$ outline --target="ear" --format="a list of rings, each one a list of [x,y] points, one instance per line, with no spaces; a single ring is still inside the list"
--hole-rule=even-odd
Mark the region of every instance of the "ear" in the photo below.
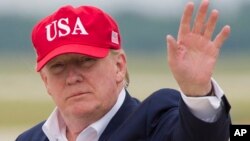
[[[40,72],[40,76],[43,81],[44,84],[46,88],[49,95],[51,95],[49,89],[48,81],[45,71],[44,73],[42,69]]]
[[[127,65],[126,56],[124,52],[122,50],[116,57],[116,69],[117,67],[116,72],[116,81],[119,83],[124,81],[127,69]]]

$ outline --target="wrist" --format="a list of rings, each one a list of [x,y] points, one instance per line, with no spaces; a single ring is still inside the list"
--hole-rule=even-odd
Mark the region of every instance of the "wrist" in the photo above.
[[[206,86],[202,85],[203,86],[199,85],[193,85],[185,88],[185,90],[182,86],[183,89],[181,89],[184,94],[189,97],[199,97],[210,96],[214,96],[215,94],[214,95],[214,90],[212,82],[209,82]]]

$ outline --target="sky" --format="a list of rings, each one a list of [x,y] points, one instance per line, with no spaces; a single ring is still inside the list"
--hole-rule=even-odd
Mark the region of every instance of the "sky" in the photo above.
[[[115,13],[123,11],[128,10],[149,16],[157,17],[174,16],[178,15],[181,13],[184,6],[188,1],[194,1],[196,4],[196,8],[200,1],[201,0],[0,0],[0,16],[9,14],[23,16],[37,16],[35,15],[45,16],[55,11],[59,7],[66,4],[70,4],[75,6],[84,5],[92,5],[101,8],[107,12]],[[240,10],[241,6],[246,4],[250,4],[250,0],[210,0],[212,7],[218,9],[222,11],[228,15],[235,14]]]

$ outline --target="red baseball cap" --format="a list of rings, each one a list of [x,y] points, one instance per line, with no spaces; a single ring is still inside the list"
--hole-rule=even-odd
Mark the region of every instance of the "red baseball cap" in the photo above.
[[[71,53],[76,53],[85,55],[97,58],[103,58],[107,56],[110,49],[121,49],[121,39],[118,27],[115,21],[106,13],[99,9],[95,7],[89,6],[82,6],[75,8],[71,6],[62,7],[51,15],[43,19],[33,28],[32,35],[32,39],[33,45],[37,54],[37,63],[36,70],[40,71],[46,63],[55,57],[62,54]]]

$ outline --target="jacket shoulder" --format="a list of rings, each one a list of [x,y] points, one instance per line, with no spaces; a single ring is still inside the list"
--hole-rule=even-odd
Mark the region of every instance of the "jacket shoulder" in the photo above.
[[[165,88],[164,89],[160,89],[154,92],[139,105],[135,110],[136,111],[130,114],[130,115],[125,122],[121,125],[119,129],[115,131],[109,139],[111,140],[109,141],[130,141],[149,140],[154,137],[159,136],[161,137],[166,135],[166,134],[171,132],[170,129],[171,128],[175,126],[179,119],[178,116],[179,112],[178,107],[180,99],[180,94],[177,90]],[[159,141],[159,137],[155,140]]]
[[[158,107],[164,106],[162,107],[168,108],[166,107],[178,106],[178,104],[181,98],[180,92],[174,89],[166,88],[162,88],[164,89],[160,89],[152,93],[148,98],[144,100],[144,103],[147,103],[151,105],[151,104],[156,106],[156,107],[160,106]]]
[[[42,127],[45,122],[46,121],[43,121],[39,123],[33,127],[24,132],[17,137],[16,141],[48,141],[48,140],[42,129]]]

